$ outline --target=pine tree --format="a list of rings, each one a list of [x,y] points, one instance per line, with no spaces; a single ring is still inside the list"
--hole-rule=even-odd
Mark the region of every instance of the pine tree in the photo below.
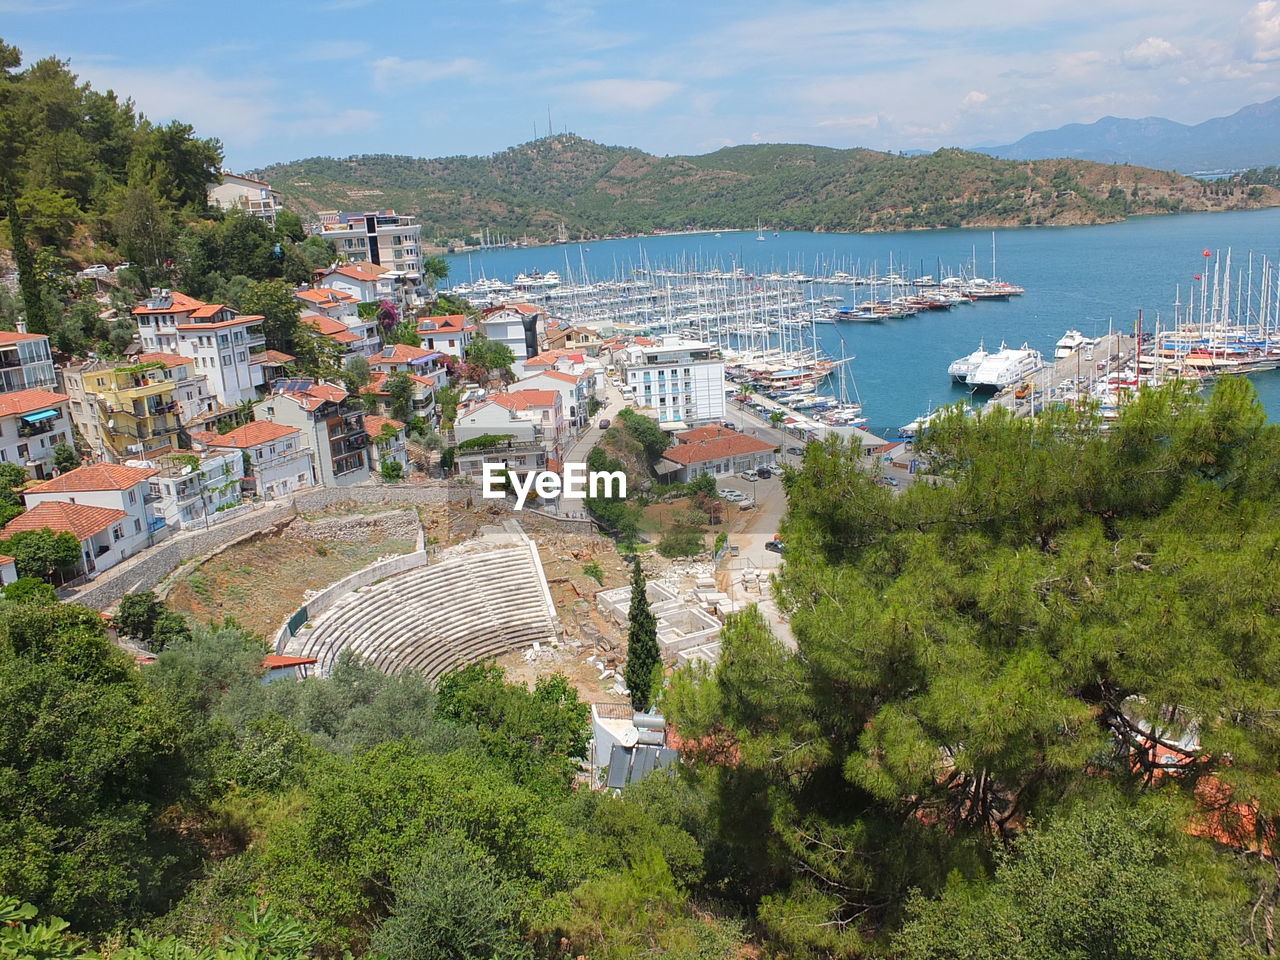
[[[631,697],[633,708],[639,711],[647,710],[651,704],[655,669],[660,664],[656,620],[650,608],[646,591],[646,580],[637,557],[633,565],[632,593],[629,612],[628,651],[624,675]]]

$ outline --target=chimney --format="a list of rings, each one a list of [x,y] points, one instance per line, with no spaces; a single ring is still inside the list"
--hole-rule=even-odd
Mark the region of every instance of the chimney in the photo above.
[[[24,317],[16,320],[16,324],[17,332],[21,334],[26,334],[28,331],[26,319]]]

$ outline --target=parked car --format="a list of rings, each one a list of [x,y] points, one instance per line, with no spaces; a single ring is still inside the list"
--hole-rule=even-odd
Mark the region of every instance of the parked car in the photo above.
[[[899,481],[891,477],[884,477],[883,480],[886,486],[895,487],[901,486],[900,485]]]
[[[755,481],[759,479],[757,472],[750,470],[745,470],[738,474],[739,479],[750,481]]]
[[[599,421],[598,425],[599,429],[604,430],[608,429],[612,423],[608,418],[604,418]]]
[[[786,449],[787,454],[798,456],[803,456],[805,452],[804,448],[796,446],[791,446]]]
[[[759,479],[767,479],[772,476],[772,472],[769,466],[761,466],[757,468],[757,475]]]
[[[741,501],[738,505],[739,509],[743,511],[753,509],[757,506],[755,499],[748,498]]]
[[[766,542],[765,547],[766,550],[780,554],[785,553],[785,544],[782,540],[775,536],[775,538]]]
[[[730,420],[726,419],[721,422],[723,427],[732,430],[736,430],[738,429],[734,422]]]
[[[732,503],[745,501],[749,498],[742,492],[735,489],[728,489],[720,492],[720,497],[726,501]]]

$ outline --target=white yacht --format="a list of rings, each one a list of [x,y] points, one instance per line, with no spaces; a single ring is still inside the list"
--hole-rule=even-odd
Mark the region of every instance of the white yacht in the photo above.
[[[964,380],[965,384],[976,390],[993,391],[1002,389],[1024,379],[1044,367],[1042,354],[1025,344],[1017,349],[1002,346],[1000,350],[983,358]]]
[[[1055,348],[1054,359],[1059,360],[1070,356],[1076,351],[1084,347],[1093,345],[1096,341],[1085,336],[1079,330],[1069,329],[1057,343]]]
[[[948,366],[948,373],[954,382],[962,383],[967,382],[968,378],[989,355],[981,342],[978,350],[954,361]]]

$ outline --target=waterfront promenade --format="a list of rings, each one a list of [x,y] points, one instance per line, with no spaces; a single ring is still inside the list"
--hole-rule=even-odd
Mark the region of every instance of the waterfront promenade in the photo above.
[[[1103,337],[1091,347],[1085,347],[1060,360],[1052,361],[1040,370],[997,394],[990,402],[1006,407],[1019,416],[1030,416],[1042,410],[1047,404],[1075,399],[1083,395],[1088,395],[1097,381],[1123,369],[1134,354],[1136,341],[1132,334],[1114,333]],[[1021,400],[1016,397],[1017,388],[1023,382],[1030,382],[1033,386],[1032,392]]]

